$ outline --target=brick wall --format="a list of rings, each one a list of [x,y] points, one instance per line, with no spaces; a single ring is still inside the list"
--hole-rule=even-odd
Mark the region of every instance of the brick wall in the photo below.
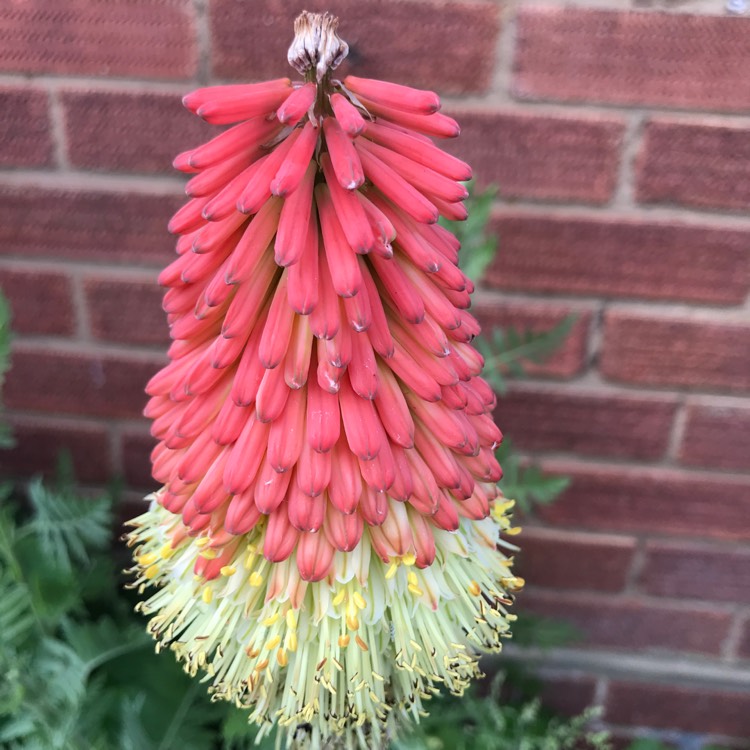
[[[548,328],[571,311],[579,316],[565,347],[529,379],[515,384],[498,408],[498,421],[519,448],[574,479],[563,498],[527,527],[522,570],[531,583],[523,601],[524,610],[569,619],[583,635],[580,643],[530,658],[539,660],[550,703],[568,711],[596,701],[617,737],[660,735],[685,748],[698,748],[704,738],[743,748],[750,733],[750,262],[750,18],[726,16],[720,0],[494,2],[478,0],[335,0],[304,5],[338,11],[357,71],[439,90],[465,129],[454,150],[474,163],[481,182],[500,185],[494,220],[502,247],[475,302],[484,322]],[[52,467],[59,448],[69,448],[82,481],[96,485],[119,473],[135,491],[148,489],[150,437],[141,415],[145,379],[161,364],[168,334],[154,278],[173,252],[165,221],[180,202],[181,182],[169,169],[172,155],[206,137],[208,129],[181,109],[179,96],[199,83],[280,75],[298,4],[272,0],[8,0],[0,5],[0,120],[0,281],[14,309],[14,366],[4,390],[19,447],[0,456],[2,471],[23,474]]]

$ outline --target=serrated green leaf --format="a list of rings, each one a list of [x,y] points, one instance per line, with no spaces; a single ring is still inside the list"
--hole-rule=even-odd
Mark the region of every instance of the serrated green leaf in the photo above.
[[[111,524],[110,502],[109,498],[85,499],[73,495],[66,487],[59,490],[50,489],[38,478],[29,483],[28,494],[34,516],[29,525],[31,531],[37,536],[54,564],[67,571],[72,570],[74,564],[87,564],[91,550],[103,550],[109,541]]]

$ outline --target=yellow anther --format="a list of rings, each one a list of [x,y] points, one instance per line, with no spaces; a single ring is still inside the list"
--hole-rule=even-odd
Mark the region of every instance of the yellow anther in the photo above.
[[[228,577],[234,575],[236,572],[236,567],[230,565],[226,566],[223,566],[220,570],[222,576]]]
[[[519,527],[512,527],[507,529],[504,533],[508,535],[513,536],[520,534],[522,530],[522,527],[518,526]]]
[[[262,625],[265,627],[269,627],[273,625],[279,618],[279,613],[277,612],[262,620]]]
[[[257,658],[260,652],[260,651],[254,648],[254,644],[250,644],[245,651],[248,657],[252,659]]]
[[[365,652],[369,651],[369,649],[365,642],[358,636],[359,635],[355,636],[355,641],[361,650]]]
[[[206,536],[204,536],[195,540],[194,544],[200,548],[204,547],[210,543],[210,538]]]
[[[346,598],[346,593],[347,595],[346,589],[342,589],[333,599],[333,606],[339,606]]]
[[[338,644],[340,648],[345,648],[349,645],[350,641],[350,636],[347,634],[345,634],[338,637]]]
[[[152,564],[145,570],[144,575],[147,579],[152,579],[159,573],[159,568],[157,564]]]
[[[215,559],[219,554],[216,549],[208,548],[203,550],[200,554],[201,557],[208,560]]]
[[[286,652],[282,649],[278,649],[276,656],[278,664],[283,667],[287,666],[288,660]]]
[[[512,622],[516,621],[518,618],[517,614],[507,613],[505,617],[507,621]]]
[[[493,510],[497,514],[502,514],[511,509],[515,506],[517,500],[509,499],[502,503],[496,503]]]
[[[407,566],[413,566],[416,562],[416,556],[412,553],[408,553],[401,558],[403,564]]]
[[[357,631],[360,626],[359,621],[356,615],[347,615],[346,619],[346,623],[348,628],[353,631]]]
[[[285,616],[287,627],[293,630],[297,628],[297,618],[296,614],[293,609],[288,609]]]
[[[263,584],[263,579],[261,575],[256,571],[249,576],[248,581],[251,587],[259,587]]]
[[[159,551],[159,556],[163,559],[169,559],[173,555],[175,550],[170,543],[165,543]]]
[[[474,580],[472,580],[469,585],[468,588],[469,593],[475,597],[481,595],[481,589],[478,583]]]
[[[367,605],[365,600],[362,595],[358,592],[354,592],[352,597],[355,604],[359,609],[365,609]]]
[[[213,598],[213,592],[212,588],[207,586],[203,589],[202,596],[203,603],[210,604]]]
[[[203,576],[202,576],[198,574],[194,574],[193,576],[193,580],[197,582],[203,580]]]
[[[144,567],[148,567],[157,561],[158,557],[156,553],[151,552],[151,553],[144,554],[138,557],[137,560],[140,565]]]
[[[298,645],[298,640],[297,636],[295,632],[290,632],[292,633],[288,633],[286,640],[287,650],[291,652],[296,652]]]
[[[250,552],[244,557],[243,565],[246,570],[250,570],[254,565],[255,560],[256,556],[254,552]]]
[[[269,660],[268,659],[264,659],[264,660],[257,664],[254,671],[260,672],[265,669],[268,665],[269,664]]]
[[[281,638],[278,634],[272,638],[266,643],[265,648],[270,651],[277,647],[281,643]]]
[[[508,577],[506,578],[502,578],[501,581],[502,585],[507,589],[511,591],[518,591],[523,588],[525,584],[525,580],[520,577]]]
[[[409,584],[414,586],[418,586],[419,581],[417,575],[412,570],[407,576],[408,585]]]
[[[414,595],[418,597],[420,597],[424,595],[424,593],[421,588],[415,585],[410,585],[408,586],[408,590]]]
[[[392,562],[385,575],[385,579],[392,579],[396,574],[400,565],[396,562]]]

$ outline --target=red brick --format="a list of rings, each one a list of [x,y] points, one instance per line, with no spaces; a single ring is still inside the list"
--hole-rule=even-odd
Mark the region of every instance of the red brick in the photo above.
[[[176,79],[190,77],[196,70],[197,51],[196,36],[193,24],[194,15],[191,0],[119,0],[115,3],[105,0],[26,0],[5,5],[0,23],[0,36],[3,42],[0,52],[0,70],[17,73],[85,74],[104,76],[127,76]]]
[[[119,92],[95,90],[62,92],[61,100],[63,105],[68,154],[72,165],[94,169],[154,173],[172,171],[171,162],[178,152],[197,146],[219,132],[188,112],[182,105],[180,93]]]
[[[593,678],[551,677],[542,677],[542,688],[539,696],[543,705],[557,715],[576,716],[591,706],[594,700],[596,683]]]
[[[5,403],[12,409],[116,417],[138,417],[146,402],[144,388],[148,380],[163,362],[160,357],[131,356],[103,354],[99,356],[67,352],[41,351],[17,345],[12,353],[12,366],[7,378],[4,390]]]
[[[750,80],[745,74],[744,63],[750,56],[750,19],[698,15],[599,10],[568,7],[525,7],[519,11],[517,22],[517,49],[513,90],[520,98],[568,101],[594,101],[618,104],[649,104],[683,108],[740,112],[750,110]]]
[[[21,167],[33,167],[50,166],[53,162],[53,150],[46,92],[30,88],[0,87],[0,129],[4,133],[0,143],[0,166]]]
[[[680,542],[649,540],[646,545],[646,558],[639,580],[639,586],[646,592],[657,596],[689,598],[750,604],[750,549],[719,548]]]
[[[82,259],[121,263],[142,262],[162,266],[173,256],[174,240],[165,229],[170,217],[183,201],[184,196],[119,192],[79,191],[27,187],[21,188],[5,186],[0,188],[0,255],[62,259]]]
[[[750,660],[750,619],[746,619],[742,628],[740,641],[738,645],[738,656],[743,659]]]
[[[158,286],[155,279],[149,282],[143,280],[142,276],[134,278],[120,276],[116,278],[98,275],[86,277],[84,281],[85,294],[92,334],[99,339],[116,342],[150,344],[167,344],[169,337],[166,316],[161,307],[161,302],[164,290]]]
[[[750,405],[730,405],[715,401],[711,403],[689,403],[687,410],[687,421],[679,456],[683,464],[750,471]]]
[[[126,432],[122,437],[122,461],[124,478],[128,486],[141,489],[155,488],[155,482],[151,476],[150,454],[156,442],[147,432]]]
[[[571,477],[572,483],[553,504],[539,509],[538,514],[550,523],[580,529],[678,534],[701,537],[715,537],[729,539],[750,539],[750,479],[708,477],[669,470],[658,469],[593,466],[559,460],[542,462],[546,471]]]
[[[713,388],[731,391],[746,391],[750,389],[750,326],[742,320],[694,315],[687,317],[676,315],[637,313],[615,309],[606,312],[604,322],[604,343],[600,366],[604,376],[612,380],[651,385],[666,385],[696,388]]]
[[[650,299],[681,300],[719,304],[741,304],[750,290],[750,255],[747,251],[750,232],[717,227],[625,220],[603,220],[596,217],[549,217],[543,214],[507,213],[498,216],[494,227],[500,238],[500,251],[485,273],[484,282],[489,286],[509,290],[585,294],[613,297],[637,297]]]
[[[495,414],[497,422],[518,448],[535,451],[558,451],[582,454],[657,460],[667,451],[671,427],[677,405],[675,397],[643,397],[603,395],[587,392],[514,385],[511,390],[500,398]]]
[[[647,124],[642,147],[637,160],[636,194],[639,201],[651,203],[675,203],[700,207],[738,209],[750,209],[750,177],[744,167],[750,160],[750,133],[746,127],[684,122],[667,119],[654,119]]]
[[[721,613],[685,606],[672,606],[648,603],[633,599],[615,599],[604,596],[535,591],[529,588],[518,601],[519,618],[526,612],[568,623],[580,634],[575,645],[633,651],[647,651],[662,650],[719,655],[722,643],[728,632],[732,617],[730,613]]]
[[[440,93],[456,93],[485,90],[489,85],[495,60],[495,45],[499,30],[499,9],[492,4],[481,2],[444,3],[431,0],[403,0],[385,3],[366,3],[355,0],[311,0],[303,6],[310,11],[330,11],[341,18],[340,35],[350,46],[349,58],[336,73],[343,78],[349,69],[361,76],[370,76],[405,84],[438,89]],[[278,0],[256,0],[250,13],[246,4],[230,0],[214,0],[210,6],[210,24],[212,31],[213,72],[218,76],[236,78],[275,78],[284,70],[289,45],[293,37],[293,21],[302,6]]]
[[[0,268],[0,288],[9,301],[12,314],[11,327],[14,332],[22,334],[69,335],[73,333],[75,325],[75,316],[71,295],[71,281],[65,274],[27,268]]]
[[[695,687],[628,682],[612,682],[609,687],[605,718],[608,722],[620,725],[633,725],[662,729],[669,729],[742,738],[750,737],[750,691],[713,690],[702,686]]]
[[[531,526],[524,526],[521,544],[521,551],[517,556],[517,564],[514,569],[532,585],[557,589],[581,589],[597,591],[616,592],[624,588],[636,545],[635,538],[616,535],[588,534]]]
[[[102,424],[79,420],[52,419],[46,416],[43,420],[17,416],[7,417],[15,442],[14,448],[0,450],[0,473],[7,477],[26,479],[35,474],[54,476],[59,458],[63,452],[67,452],[72,460],[77,480],[86,483],[105,483],[111,480],[113,471],[110,456],[107,431]]]
[[[542,364],[528,363],[524,367],[528,374],[566,378],[573,377],[583,370],[585,366],[587,340],[592,318],[592,310],[591,306],[554,304],[527,301],[521,302],[490,296],[478,296],[474,301],[473,312],[480,322],[486,335],[490,338],[494,328],[514,328],[520,331],[544,332],[553,329],[570,315],[575,315],[576,319],[569,334],[559,347]]]
[[[593,203],[604,203],[611,198],[615,185],[623,127],[621,119],[598,117],[579,118],[545,115],[541,116],[498,111],[460,110],[449,113],[459,121],[462,131],[461,136],[456,142],[446,141],[445,146],[472,165],[481,184],[496,183],[501,197],[583,201]]]

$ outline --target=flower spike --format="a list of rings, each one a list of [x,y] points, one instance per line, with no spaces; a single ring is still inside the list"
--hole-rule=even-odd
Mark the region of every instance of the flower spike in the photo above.
[[[349,52],[332,15],[305,12],[297,19],[288,61],[305,79],[201,88],[183,98],[186,107],[212,124],[232,126],[207,143],[178,155],[173,165],[190,177],[186,190],[190,198],[168,225],[177,238],[177,257],[159,276],[171,333],[170,363],[149,382],[146,415],[154,421],[153,477],[161,484],[128,536],[137,561],[133,571],[153,638],[171,649],[191,675],[203,674],[213,698],[234,701],[265,734],[278,725],[285,748],[384,748],[400,724],[416,719],[429,708],[428,698],[443,688],[458,695],[479,675],[479,654],[499,651],[515,617],[507,610],[523,581],[510,575],[515,532],[496,482],[502,474],[493,453],[503,436],[491,420],[496,397],[481,376],[483,360],[470,344],[480,327],[468,311],[473,285],[458,267],[459,242],[437,222],[439,216],[463,218],[469,165],[441,151],[432,139],[456,136],[459,125],[438,111],[441,102],[435,93],[351,75],[339,82],[331,74]]]

